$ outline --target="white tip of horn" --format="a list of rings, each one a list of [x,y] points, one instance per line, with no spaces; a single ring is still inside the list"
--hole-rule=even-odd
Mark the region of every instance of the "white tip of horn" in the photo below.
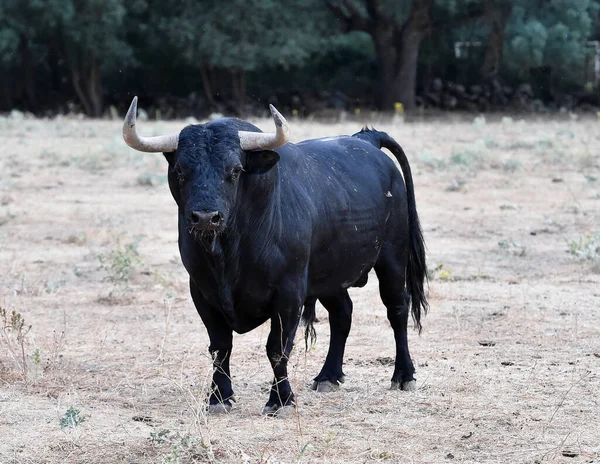
[[[287,122],[285,119],[277,109],[271,104],[269,104],[269,108],[276,126],[281,127]]]
[[[134,97],[127,112],[125,119],[125,123],[132,128],[134,127],[136,122],[137,106],[138,97],[134,95]]]

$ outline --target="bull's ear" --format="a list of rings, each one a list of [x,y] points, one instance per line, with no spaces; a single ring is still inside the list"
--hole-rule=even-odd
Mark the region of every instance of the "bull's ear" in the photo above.
[[[175,160],[175,153],[177,152],[164,152],[163,154],[166,159],[167,160],[170,167],[174,166]]]
[[[251,173],[262,174],[267,172],[278,162],[280,158],[279,154],[274,151],[268,150],[264,150],[262,151],[250,151],[246,152],[246,162],[245,171]]]

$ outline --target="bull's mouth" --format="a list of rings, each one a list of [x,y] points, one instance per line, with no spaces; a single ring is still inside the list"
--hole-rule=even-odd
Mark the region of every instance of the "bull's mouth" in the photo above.
[[[224,232],[225,228],[224,226],[215,227],[211,228],[202,228],[192,225],[188,226],[188,231],[197,242],[202,243],[212,242],[220,235]]]

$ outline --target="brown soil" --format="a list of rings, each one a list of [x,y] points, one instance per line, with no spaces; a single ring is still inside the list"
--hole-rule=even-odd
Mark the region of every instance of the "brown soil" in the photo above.
[[[566,119],[551,121],[453,121],[374,124],[400,141],[412,162],[419,210],[428,247],[431,311],[425,319],[423,335],[411,331],[410,346],[417,369],[418,390],[410,393],[389,390],[394,343],[373,275],[364,289],[353,289],[354,319],[345,362],[347,380],[338,393],[317,394],[308,388],[324,359],[328,343],[327,313],[319,307],[318,344],[306,354],[299,334],[290,374],[300,403],[297,416],[284,420],[261,417],[272,373],[264,350],[268,326],[235,338],[232,370],[237,403],[229,416],[206,417],[203,406],[211,371],[206,332],[188,296],[186,275],[178,257],[175,206],[165,181],[166,163],[160,155],[144,155],[125,148],[120,138],[120,122],[0,119],[0,306],[20,314],[31,329],[23,338],[26,374],[16,332],[5,326],[0,333],[0,463],[118,462],[460,462],[600,462],[600,263],[568,254],[568,242],[600,231],[600,139],[597,122]],[[362,126],[357,120],[334,126],[291,120],[295,139],[355,132]],[[141,123],[142,133],[177,131],[184,123]],[[73,418],[84,422],[60,429],[70,407]],[[268,130],[272,123],[263,119],[256,124]]]

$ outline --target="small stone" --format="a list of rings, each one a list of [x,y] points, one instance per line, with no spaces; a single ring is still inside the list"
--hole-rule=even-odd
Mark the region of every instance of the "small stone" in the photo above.
[[[484,346],[495,346],[496,343],[494,341],[488,340],[482,340],[478,341],[479,345]]]

